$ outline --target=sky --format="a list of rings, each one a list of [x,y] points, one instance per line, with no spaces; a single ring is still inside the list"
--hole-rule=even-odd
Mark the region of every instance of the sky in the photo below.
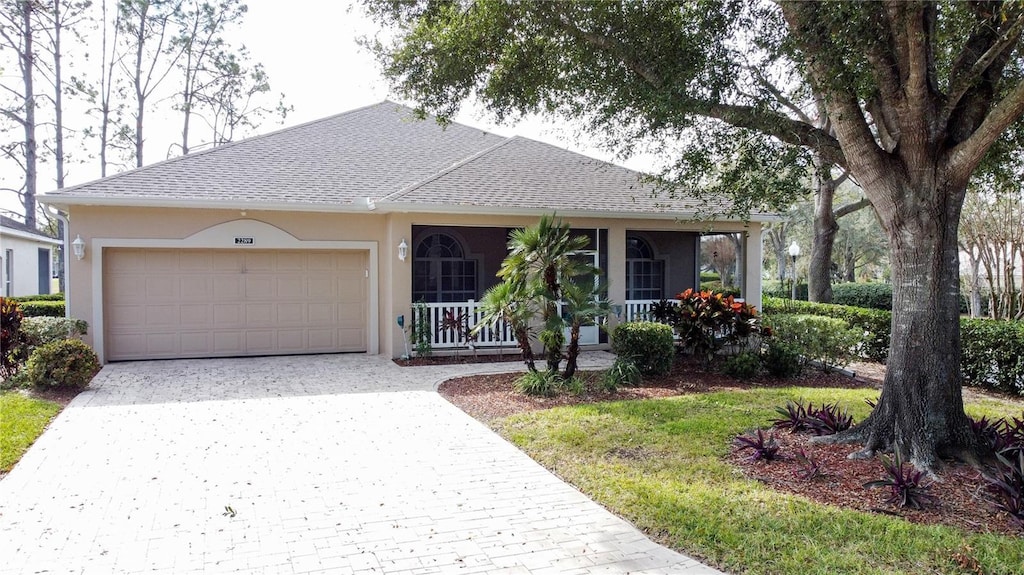
[[[265,133],[387,100],[403,101],[389,90],[372,56],[357,44],[357,38],[376,33],[377,26],[351,1],[319,0],[248,0],[248,11],[240,27],[226,35],[234,46],[245,44],[251,55],[251,61],[264,64],[274,93],[284,92],[287,104],[294,107],[284,124],[268,119],[256,132]],[[612,155],[585,141],[578,141],[570,125],[532,117],[513,125],[497,125],[479,107],[471,105],[456,117],[456,121],[507,136],[517,135],[539,140],[605,160],[613,160]],[[154,111],[147,112],[145,157],[148,164],[164,159],[179,137],[179,117]],[[98,162],[69,166],[66,186],[93,180],[99,176]],[[2,186],[16,187],[23,175],[10,164],[0,167]],[[53,166],[40,167],[39,193],[54,189]],[[0,209],[21,211],[19,202],[11,192],[0,195]],[[650,159],[640,158],[621,163],[635,169],[649,169]],[[69,126],[88,124],[84,118],[76,118],[76,111],[68,110],[65,120]],[[10,52],[4,52],[0,66],[9,73],[15,71]],[[73,154],[81,159],[95,150],[72,150]],[[177,79],[171,76],[166,80],[167,88]]]

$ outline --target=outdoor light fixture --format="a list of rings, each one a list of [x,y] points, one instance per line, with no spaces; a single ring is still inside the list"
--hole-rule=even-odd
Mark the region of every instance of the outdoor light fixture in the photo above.
[[[800,255],[801,249],[795,240],[794,240],[788,248],[788,252],[791,257],[793,274],[792,277],[792,283],[791,300],[797,300],[797,285],[796,281],[797,277],[796,262],[798,256]]]
[[[623,308],[622,304],[611,304],[611,309],[617,320],[621,320]]]
[[[398,246],[398,258],[403,262],[407,259],[408,251],[408,245],[405,239],[403,238]]]
[[[76,235],[76,239],[71,242],[72,248],[77,260],[82,260],[85,256],[85,242],[81,239],[80,235]]]

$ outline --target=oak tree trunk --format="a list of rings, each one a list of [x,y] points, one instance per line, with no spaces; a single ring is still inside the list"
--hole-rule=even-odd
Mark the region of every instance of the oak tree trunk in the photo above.
[[[835,436],[831,441],[863,443],[864,449],[857,455],[870,456],[878,451],[898,450],[903,459],[919,469],[935,469],[940,457],[955,457],[970,461],[978,459],[980,448],[963,408],[960,368],[961,347],[959,323],[959,271],[957,225],[964,189],[929,191],[904,189],[905,205],[897,207],[891,204],[879,212],[889,239],[893,284],[891,345],[881,397],[869,417],[847,432]]]
[[[836,188],[835,183],[829,176],[830,166],[816,166],[814,202],[813,235],[808,274],[808,300],[812,302],[831,303],[833,296],[831,281],[831,265],[835,238],[839,228],[833,210],[834,197]]]

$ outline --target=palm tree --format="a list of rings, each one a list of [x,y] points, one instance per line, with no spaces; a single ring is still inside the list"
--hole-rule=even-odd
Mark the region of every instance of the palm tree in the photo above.
[[[575,374],[579,352],[580,329],[582,325],[592,323],[599,318],[607,316],[610,308],[610,302],[604,297],[606,289],[595,282],[582,282],[570,280],[563,282],[561,286],[562,298],[566,319],[569,324],[570,338],[566,354],[566,367],[562,377],[564,381],[569,381]]]
[[[497,328],[501,322],[507,323],[510,327],[516,340],[524,362],[530,372],[536,372],[535,362],[531,345],[531,334],[529,323],[536,313],[535,301],[526,290],[524,286],[512,282],[506,281],[492,287],[486,292],[481,300],[481,305],[484,311],[484,315],[472,331],[475,337],[484,327]]]
[[[541,312],[544,328],[538,337],[544,346],[548,372],[558,373],[564,341],[564,322],[558,312],[558,302],[561,297],[561,281],[570,280],[581,275],[593,272],[593,267],[572,259],[572,254],[586,248],[589,240],[584,236],[571,236],[569,225],[553,216],[543,216],[536,226],[514,230],[510,235],[509,254],[503,262],[498,274],[505,282],[517,284],[523,293],[535,294],[541,301]]]

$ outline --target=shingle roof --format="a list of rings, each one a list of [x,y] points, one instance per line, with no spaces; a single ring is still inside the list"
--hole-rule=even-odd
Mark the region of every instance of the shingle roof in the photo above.
[[[465,158],[502,141],[503,137],[459,124],[452,124],[443,129],[434,121],[417,121],[409,108],[387,101],[375,105],[136,169],[103,179],[45,194],[48,199],[64,196],[104,198],[235,201],[249,203],[349,204],[365,202],[365,197],[381,197],[426,178]]]
[[[696,199],[671,199],[662,194],[638,172],[537,141],[519,137],[514,137],[406,190],[387,197],[380,204],[388,203],[537,209],[563,211],[582,210],[598,212],[675,213],[692,213],[702,206]]]
[[[56,239],[42,231],[33,228],[24,223],[5,216],[0,215],[0,227],[35,235],[43,238]]]
[[[96,203],[111,205],[225,205],[258,208],[261,204],[284,209],[367,209],[367,197],[380,209],[475,210],[577,211],[627,215],[642,214],[670,216],[692,214],[702,207],[697,200],[659,198],[640,173],[544,143],[520,137],[507,138],[454,122],[442,127],[432,120],[417,120],[412,109],[389,101],[166,161],[47,194],[42,198],[57,204]]]

